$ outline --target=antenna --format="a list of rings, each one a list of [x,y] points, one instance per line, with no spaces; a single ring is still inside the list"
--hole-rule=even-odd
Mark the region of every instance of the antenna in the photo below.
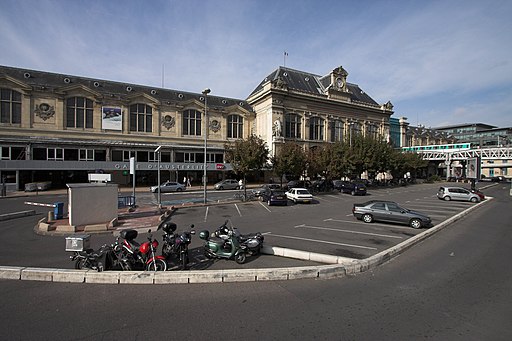
[[[164,64],[162,64],[162,88],[164,88]]]
[[[286,67],[286,58],[288,55],[288,54],[285,50],[284,53],[284,57],[283,55],[284,61],[284,62],[283,66]]]

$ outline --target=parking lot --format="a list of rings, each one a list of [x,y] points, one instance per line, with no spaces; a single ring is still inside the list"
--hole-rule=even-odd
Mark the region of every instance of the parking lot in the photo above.
[[[404,241],[420,233],[426,229],[414,229],[408,226],[375,222],[368,224],[354,218],[351,211],[353,203],[361,203],[373,199],[394,201],[407,208],[425,213],[432,218],[434,226],[476,204],[467,202],[443,201],[436,198],[437,190],[443,183],[414,185],[403,187],[369,189],[367,196],[353,196],[336,192],[315,195],[313,204],[293,204],[290,200],[287,206],[271,206],[259,201],[242,202],[231,200],[235,191],[211,191],[208,197],[211,204],[207,206],[180,207],[171,219],[178,224],[178,231],[190,228],[192,224],[197,232],[206,229],[211,232],[228,219],[243,233],[262,232],[265,236],[265,244],[285,248],[359,259],[367,258]],[[35,223],[51,209],[44,207],[29,207],[23,204],[26,198],[2,199],[2,211],[11,212],[27,209],[36,209],[35,216],[0,222],[0,231],[4,239],[11,241],[1,254],[7,265],[73,267],[64,248],[64,236],[35,236],[32,230]],[[232,261],[207,262],[202,254],[203,241],[195,235],[190,246],[192,268],[204,268],[215,269],[230,268],[298,266],[311,265],[313,262],[293,260],[280,257],[265,256],[250,259],[248,264],[239,265]],[[162,196],[162,201],[179,203],[192,200],[199,201],[202,192],[193,193],[169,194]],[[44,203],[67,202],[67,195],[42,195],[33,200]],[[112,241],[112,234],[102,234],[91,237],[91,246],[95,248]],[[139,204],[156,204],[156,196],[151,193],[137,193]],[[138,239],[144,240],[144,231],[151,226],[139,226],[141,234]],[[161,241],[161,232],[155,232],[153,226],[153,233],[157,239]]]
[[[228,219],[243,233],[260,231],[265,235],[265,243],[276,246],[306,251],[360,259],[365,258],[382,251],[424,231],[424,229],[413,229],[409,226],[374,222],[370,224],[354,219],[351,211],[353,203],[358,203],[373,199],[395,201],[407,208],[425,213],[432,218],[433,226],[476,204],[465,202],[447,202],[437,199],[436,194],[439,184],[424,184],[404,187],[369,189],[367,196],[353,196],[336,192],[315,195],[313,204],[294,204],[290,201],[288,206],[269,206],[265,203],[258,201],[243,203],[234,203],[179,209],[173,218],[180,228],[194,224],[197,231],[207,229],[211,231]]]

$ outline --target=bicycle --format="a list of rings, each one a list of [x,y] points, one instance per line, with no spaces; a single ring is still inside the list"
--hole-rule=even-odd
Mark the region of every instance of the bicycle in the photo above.
[[[254,192],[252,191],[247,191],[247,193],[244,192],[244,190],[240,190],[240,191],[234,194],[233,198],[237,200],[245,201],[249,201],[254,200],[257,198]]]

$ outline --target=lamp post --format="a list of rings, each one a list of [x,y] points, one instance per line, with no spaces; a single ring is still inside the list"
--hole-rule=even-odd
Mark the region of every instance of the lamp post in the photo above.
[[[158,203],[159,208],[161,205],[161,187],[160,189],[161,184],[160,171],[161,151],[161,147],[163,146],[158,146],[155,150],[154,152],[157,153],[157,179]]]
[[[205,205],[207,202],[207,134],[208,130],[207,113],[207,96],[211,91],[208,87],[201,92],[204,96],[204,127],[205,125],[204,132],[204,154],[203,177],[203,201]]]

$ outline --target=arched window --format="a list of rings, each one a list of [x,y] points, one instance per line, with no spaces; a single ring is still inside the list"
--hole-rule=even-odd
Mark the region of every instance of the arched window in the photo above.
[[[309,128],[310,132],[309,137],[310,140],[323,140],[324,138],[324,121],[322,118],[318,117],[311,117],[310,120],[309,124]]]
[[[227,119],[227,137],[230,138],[243,138],[243,117],[239,115],[229,115]]]
[[[1,88],[0,91],[0,123],[17,124],[21,124],[21,93],[13,90]]]
[[[300,139],[301,137],[301,118],[299,115],[295,114],[286,114],[285,117],[285,135],[283,135],[287,138],[296,138]]]
[[[83,97],[72,97],[67,99],[66,104],[66,127],[71,128],[93,128],[93,100]]]
[[[152,107],[148,105],[141,103],[137,103],[139,104],[134,104],[130,105],[130,131],[141,132],[152,132]]]
[[[196,110],[185,110],[183,113],[183,135],[200,136],[202,131],[201,126],[201,112]]]
[[[331,122],[331,142],[343,141],[343,132],[344,126],[343,121],[339,120],[336,120]]]

